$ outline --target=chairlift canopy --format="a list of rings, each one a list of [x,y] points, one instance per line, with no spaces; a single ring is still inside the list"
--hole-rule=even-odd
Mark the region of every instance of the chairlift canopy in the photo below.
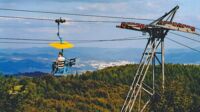
[[[67,49],[75,47],[74,46],[72,43],[65,41],[61,43],[59,42],[55,42],[48,44],[52,47],[58,49]]]

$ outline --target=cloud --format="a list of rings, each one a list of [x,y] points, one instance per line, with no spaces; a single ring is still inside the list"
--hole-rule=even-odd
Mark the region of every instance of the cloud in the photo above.
[[[161,0],[157,0],[151,1],[144,0],[140,1],[125,1],[109,3],[92,3],[94,4],[88,3],[83,3],[83,4],[76,7],[77,10],[87,13],[95,12],[97,14],[101,14],[115,16],[120,16],[137,17],[143,17],[156,18],[161,16],[166,12],[173,8],[177,2],[174,1],[170,2],[167,0],[165,1]]]
[[[0,7],[1,7],[32,10],[51,11],[69,13],[101,15],[116,16],[155,19],[161,16],[166,12],[167,12],[180,2],[168,0],[105,0],[0,0]],[[140,33],[128,30],[123,30],[115,28],[116,24],[90,23],[73,23],[67,22],[61,25],[61,32],[62,36],[71,39],[100,39],[104,38],[106,39],[118,37],[127,37],[136,35],[140,35]],[[31,37],[37,37],[37,35],[44,37],[49,37],[56,36],[57,30],[57,26],[55,22],[43,21],[21,20],[6,19],[2,20],[0,18],[1,29],[2,35],[6,36],[13,33],[13,36],[18,37],[22,35],[22,34],[26,34]],[[194,11],[193,5],[182,1],[180,5],[180,8],[175,18],[176,21],[190,24],[199,25],[200,17],[198,11],[199,7],[196,6],[196,10]],[[84,17],[65,15],[42,14],[34,13],[25,13],[2,11],[1,15],[7,15],[42,18],[58,18],[60,17],[71,20],[115,20],[113,19],[100,18],[88,17]],[[123,47],[130,46],[136,47],[143,45],[143,41],[141,42],[120,42],[120,45],[123,44]],[[95,46],[99,47],[103,46],[107,47],[117,44],[106,43],[99,44],[93,43],[95,44],[81,45],[84,46]],[[128,21],[145,23],[149,23],[149,21],[144,21],[126,20],[118,19],[115,21]],[[184,4],[190,4],[185,6]],[[193,13],[190,13],[192,9]]]
[[[103,69],[107,67],[118,66],[127,65],[128,64],[132,64],[134,63],[129,61],[123,60],[122,60],[110,62],[101,61],[91,60],[92,61],[88,61],[89,65],[96,69]]]
[[[105,12],[110,10],[113,11],[113,10],[116,11],[125,11],[127,9],[128,5],[127,3],[123,2],[120,2],[116,3],[95,3],[91,5],[92,4],[84,4],[80,6],[77,7],[78,10],[83,11],[98,11]]]
[[[116,2],[120,2],[123,0],[42,0],[44,1],[40,0],[31,0],[31,2],[75,2],[90,3],[111,3]],[[27,2],[27,0],[1,0],[0,2],[5,3],[22,2]],[[131,0],[127,0],[125,1],[129,1]],[[30,2],[29,0],[28,2]]]

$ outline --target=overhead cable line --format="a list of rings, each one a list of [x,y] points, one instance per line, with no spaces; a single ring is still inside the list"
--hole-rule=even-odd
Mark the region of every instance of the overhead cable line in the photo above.
[[[3,41],[5,42],[0,42],[2,44],[46,44],[46,45],[50,43],[42,43],[34,42],[36,43],[32,42],[13,42]]]
[[[86,43],[99,42],[108,42],[117,41],[121,41],[136,40],[143,40],[148,38],[138,38],[142,36],[140,36],[136,37],[131,37],[125,38],[113,39],[109,39],[105,40],[107,39],[103,40],[67,40],[70,41],[82,43]],[[43,39],[35,39],[21,38],[0,38],[2,40],[13,40],[24,41],[28,41],[28,43],[32,43],[29,41],[40,41],[38,42],[43,41],[43,42],[46,41],[44,42],[49,41],[50,42],[55,41],[59,41],[57,40]],[[18,42],[0,42],[1,43],[18,43]],[[49,44],[47,43],[41,43],[44,44]],[[21,43],[26,43],[27,42],[23,42]],[[38,43],[33,43],[36,44]],[[39,44],[41,44],[40,42]],[[22,42],[19,42],[20,43]]]
[[[128,39],[118,39],[104,40],[91,40],[85,41],[86,43],[99,42],[110,42],[123,41],[128,41],[131,40],[129,41],[134,40],[145,40],[146,39],[147,40],[149,38],[128,38],[130,39],[126,38]],[[82,42],[84,42],[83,40]]]
[[[169,40],[175,43],[185,47],[191,49],[192,50],[200,53],[200,50],[198,50],[189,46],[179,42],[174,40],[175,39],[167,38]]]
[[[200,43],[200,40],[194,39],[180,34],[172,32],[170,32],[171,34],[185,38],[193,41],[198,42]]]
[[[6,41],[4,42],[0,42],[2,44],[9,44],[7,43],[14,44],[46,44],[46,45],[50,43],[46,43],[32,42],[14,42]],[[97,41],[83,42],[79,42],[78,44],[86,43],[90,43],[103,42],[117,42],[117,40],[113,41]],[[137,38],[139,39],[130,39],[122,40],[120,41],[125,41],[138,40],[143,40],[145,39],[141,39]]]
[[[29,17],[15,16],[1,16],[0,14],[0,18],[4,18],[15,19],[22,19],[35,20],[39,20],[52,21],[56,21],[54,19],[42,18],[37,18]],[[91,20],[66,20],[66,22],[73,22],[88,23],[119,23],[122,21],[105,21]]]
[[[149,21],[153,21],[154,19],[137,18],[131,17],[114,16],[99,15],[85,14],[74,13],[62,12],[58,12],[46,11],[32,10],[18,9],[4,8],[0,8],[0,10],[9,11],[24,12],[39,13],[55,14],[60,15],[64,15],[79,16],[91,17],[102,18],[106,18],[121,19],[127,19],[142,20]]]
[[[0,18],[4,18],[17,19],[24,19],[35,20],[39,20],[52,21],[56,21],[54,19],[40,18],[24,17],[14,16],[0,16]]]
[[[37,13],[45,13],[49,14],[64,15],[79,16],[91,17],[102,18],[109,18],[118,19],[122,19],[137,20],[141,20],[150,21],[154,21],[155,19],[137,18],[135,17],[130,17],[114,16],[99,15],[85,14],[76,13],[60,12],[46,11],[34,10],[18,9],[4,8],[0,8],[0,10],[5,11],[9,11],[22,12]],[[103,21],[87,21],[90,22],[103,22]],[[194,27],[198,30],[200,30],[200,28],[196,27]],[[110,21],[108,21],[109,24],[109,22],[113,23]],[[84,22],[86,21],[81,21]],[[105,22],[107,21],[104,21],[104,23]],[[73,22],[72,20],[71,22]],[[81,22],[80,20],[79,22]],[[115,21],[114,23],[116,23]]]
[[[78,40],[78,42],[82,41],[86,42],[84,41],[121,41],[125,40],[140,39],[148,39],[146,38],[139,38],[141,37],[145,37],[143,36],[137,36],[133,37],[129,37],[123,38],[107,39],[101,39],[91,40],[87,39],[75,40],[66,40],[68,41],[72,41],[77,42]],[[54,41],[59,41],[55,39],[42,39],[28,38],[0,38],[2,40],[22,40],[27,41],[25,40],[29,41],[27,40],[32,41],[51,41],[49,42]]]
[[[44,39],[39,39],[25,38],[0,38],[2,40],[18,40],[31,41],[48,41],[50,42],[55,41],[59,41],[57,40]]]

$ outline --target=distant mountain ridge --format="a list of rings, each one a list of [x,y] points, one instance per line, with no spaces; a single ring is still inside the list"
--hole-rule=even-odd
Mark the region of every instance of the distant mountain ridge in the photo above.
[[[51,70],[51,65],[52,61],[56,59],[58,51],[52,48],[27,48],[23,49],[0,49],[0,72],[11,74],[22,72],[35,72],[33,71],[50,72]],[[142,54],[143,50],[144,49],[128,48],[86,48],[82,47],[84,48],[79,47],[81,48],[75,48],[67,50],[65,50],[64,54],[66,58],[71,58],[76,57],[77,59],[77,64],[74,69],[79,70],[77,71],[93,70],[98,69],[103,66],[108,66],[114,63],[121,65],[120,64],[125,62],[130,63],[138,63]],[[166,50],[165,58],[167,63],[177,63],[192,64],[196,64],[200,63],[200,57],[199,53],[185,49],[169,49],[171,50]]]

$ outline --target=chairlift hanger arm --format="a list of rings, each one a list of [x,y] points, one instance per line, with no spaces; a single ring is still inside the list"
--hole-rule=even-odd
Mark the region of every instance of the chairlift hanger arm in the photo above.
[[[58,30],[57,35],[59,38],[62,43],[62,38],[60,36],[60,23],[65,23],[66,21],[64,18],[63,20],[60,16],[60,18],[55,20],[55,22],[56,22],[58,26]]]

